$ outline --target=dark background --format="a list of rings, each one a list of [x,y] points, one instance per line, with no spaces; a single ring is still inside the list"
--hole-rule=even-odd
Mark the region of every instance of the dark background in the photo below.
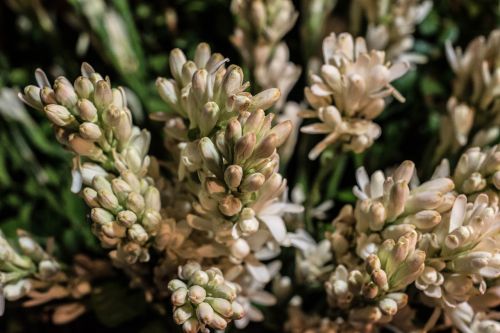
[[[148,122],[145,114],[166,109],[156,94],[154,84],[156,76],[168,76],[168,51],[179,46],[191,56],[198,42],[207,41],[214,51],[220,52],[241,66],[241,59],[228,38],[235,27],[228,0],[191,0],[157,1],[114,0],[105,2],[107,11],[113,10],[122,18],[130,43],[136,66],[134,70],[125,69],[110,49],[111,41],[103,20],[86,14],[82,0],[1,0],[0,5],[0,104],[4,105],[0,110],[0,227],[7,236],[13,237],[17,228],[28,230],[43,239],[54,237],[58,245],[55,253],[67,263],[75,253],[86,253],[98,258],[105,256],[90,232],[86,216],[87,211],[80,199],[69,191],[70,177],[70,156],[53,140],[51,127],[41,114],[6,102],[1,95],[10,88],[19,89],[34,82],[33,71],[40,66],[51,76],[65,75],[71,80],[77,76],[82,60],[91,63],[97,71],[110,76],[113,83],[129,87],[137,95],[136,122],[151,129],[153,134],[152,154],[161,158],[165,153],[162,149],[160,127]],[[486,35],[500,24],[499,1],[490,0],[436,1],[432,12],[416,30],[415,51],[428,56],[429,62],[410,72],[395,85],[406,98],[406,104],[394,103],[375,121],[383,127],[383,135],[368,152],[361,155],[349,154],[338,190],[329,191],[327,181],[320,189],[324,199],[335,199],[335,207],[328,213],[333,217],[342,204],[355,201],[351,193],[355,168],[364,164],[369,172],[411,159],[420,167],[421,176],[427,176],[432,168],[429,162],[438,139],[439,116],[446,111],[445,104],[450,94],[453,75],[444,56],[444,40],[451,39],[455,45],[464,46],[477,35]],[[0,318],[0,332],[170,332],[172,325],[157,315],[153,308],[146,304],[138,291],[129,290],[125,279],[116,278],[110,281],[100,281],[110,290],[107,300],[92,298],[92,310],[69,325],[56,327],[50,325],[46,314],[40,316],[41,311],[25,310],[18,304],[9,304],[4,317]],[[291,186],[299,181],[308,189],[319,163],[306,161],[303,152],[293,157],[286,170]],[[245,332],[280,331],[285,317],[285,305],[266,310],[269,318],[265,325],[250,325]],[[302,58],[300,27],[300,16],[297,25],[285,38],[291,52],[291,60],[304,68],[307,60]],[[340,0],[329,19],[328,26],[340,33],[347,25],[349,1]],[[305,72],[289,96],[289,100],[302,101],[306,77]],[[310,290],[310,300],[306,299],[309,310],[324,304],[314,301],[323,297]],[[284,253],[285,272],[293,274],[293,253]],[[319,137],[301,137],[299,145],[309,149]],[[320,236],[324,225],[318,222],[314,227]],[[165,18],[177,16],[176,24]],[[301,1],[294,1],[297,9],[301,9]],[[299,170],[310,170],[305,175]]]

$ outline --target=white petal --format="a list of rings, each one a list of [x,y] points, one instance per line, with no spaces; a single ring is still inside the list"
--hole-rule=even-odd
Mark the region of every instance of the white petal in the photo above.
[[[263,283],[266,283],[270,281],[271,277],[268,270],[266,266],[260,262],[254,259],[252,260],[246,260],[245,265],[246,268],[249,273],[254,277],[256,281]]]
[[[286,229],[284,221],[281,217],[273,215],[265,215],[263,216],[259,215],[259,219],[265,224],[277,242],[281,243],[282,242],[286,239]]]
[[[271,306],[275,305],[277,300],[276,300],[275,296],[265,291],[256,291],[249,296],[250,300],[257,304],[267,306]]]
[[[451,212],[450,221],[449,231],[450,233],[462,225],[464,219],[467,201],[467,199],[465,195],[461,195],[456,198],[456,199]]]

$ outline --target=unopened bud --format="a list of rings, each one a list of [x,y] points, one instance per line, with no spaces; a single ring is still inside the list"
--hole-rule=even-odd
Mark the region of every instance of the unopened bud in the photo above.
[[[63,127],[76,126],[78,123],[73,115],[69,112],[67,108],[61,105],[54,104],[50,104],[45,106],[44,110],[48,119],[53,123],[58,126]]]
[[[180,287],[173,292],[171,296],[171,301],[174,306],[181,306],[185,304],[187,299],[188,290],[186,288]]]
[[[83,120],[91,122],[95,122],[98,120],[97,111],[97,110],[94,104],[87,99],[82,99],[77,102],[77,106],[79,113],[80,116]]]
[[[74,85],[76,92],[80,98],[88,99],[94,91],[94,87],[91,81],[86,77],[80,76],[75,81]]]
[[[261,188],[265,181],[265,178],[263,174],[259,173],[253,173],[245,178],[243,182],[240,187],[241,191],[244,192],[253,192],[257,191]]]
[[[219,201],[219,205],[218,206],[221,213],[225,215],[230,217],[235,215],[239,213],[241,210],[243,206],[241,201],[237,198],[232,195],[228,195]]]
[[[129,210],[123,210],[118,213],[116,217],[118,222],[123,225],[123,226],[128,227],[132,226],[137,220],[137,215],[133,212]]]
[[[138,193],[134,192],[132,192],[128,195],[126,204],[127,208],[135,213],[140,216],[143,212],[145,207],[145,202],[143,196]]]
[[[202,302],[197,306],[196,310],[196,314],[198,318],[202,323],[206,324],[210,324],[212,321],[214,317],[214,311],[210,305],[208,303]]]
[[[193,316],[194,312],[192,306],[188,303],[187,303],[182,306],[175,309],[173,316],[175,322],[179,325],[183,324],[185,322],[190,318]]]
[[[231,165],[225,170],[224,177],[225,181],[228,186],[232,189],[235,189],[240,186],[243,175],[243,171],[241,166],[237,165]]]
[[[248,133],[242,137],[236,142],[235,149],[235,159],[237,163],[243,162],[247,160],[252,154],[256,144],[256,137],[255,133]]]
[[[144,229],[140,224],[133,224],[128,230],[128,235],[130,239],[139,244],[145,244],[149,238],[148,235]]]
[[[84,122],[86,123],[82,123],[79,127],[79,132],[82,138],[93,141],[96,141],[101,137],[102,133],[98,125],[95,124],[90,122]]]
[[[204,288],[198,285],[194,285],[189,288],[188,293],[189,300],[195,305],[199,304],[204,301],[206,296],[206,292]]]
[[[113,99],[113,94],[111,88],[108,83],[108,82],[104,80],[101,80],[96,83],[96,86],[94,96],[94,101],[96,106],[99,110],[103,110],[105,109],[112,103]]]

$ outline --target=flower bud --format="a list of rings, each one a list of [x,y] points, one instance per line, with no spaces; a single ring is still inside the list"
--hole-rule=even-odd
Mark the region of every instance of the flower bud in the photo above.
[[[263,174],[259,173],[253,173],[245,178],[242,184],[241,183],[240,190],[243,192],[253,192],[257,191],[261,188],[265,181],[266,180]]]
[[[188,290],[186,288],[182,287],[180,287],[173,292],[171,296],[171,301],[174,306],[181,306],[185,304],[187,299]]]
[[[231,118],[233,119],[230,119],[227,125],[225,133],[225,137],[226,141],[233,144],[235,143],[241,138],[242,134],[242,128],[240,122],[235,118]]]
[[[199,321],[195,318],[189,318],[187,321],[186,320],[182,326],[182,328],[184,333],[198,333],[200,330],[201,329]]]
[[[266,110],[272,106],[280,98],[281,94],[279,89],[275,88],[270,88],[259,93],[253,97],[252,102],[252,107],[255,109],[261,109]]]
[[[100,110],[104,110],[112,103],[113,99],[113,94],[111,88],[108,83],[108,82],[104,80],[99,80],[96,84],[94,96],[94,102],[96,107]]]
[[[232,318],[236,320],[242,319],[245,315],[245,312],[243,306],[239,303],[235,301],[233,302],[232,303],[232,310],[233,314]]]
[[[84,99],[88,99],[94,91],[94,87],[92,83],[87,77],[81,76],[75,80],[74,87],[79,98]]]
[[[96,146],[93,142],[85,139],[78,135],[72,134],[69,137],[69,145],[74,152],[79,155],[88,157],[96,161],[101,161],[106,160],[102,150]]]
[[[218,330],[224,330],[227,326],[227,320],[220,316],[216,313],[214,313],[212,321],[210,322],[210,326]]]
[[[102,207],[112,212],[117,213],[121,207],[120,207],[118,199],[114,194],[112,191],[106,190],[101,190],[97,192],[98,194],[98,200]]]
[[[189,300],[195,305],[199,304],[204,301],[206,296],[206,292],[204,288],[198,285],[194,285],[189,288],[188,293]]]
[[[82,123],[79,127],[79,132],[82,138],[93,141],[96,141],[101,137],[102,133],[98,125],[95,124],[90,122],[84,122],[86,123]]]
[[[209,281],[209,278],[207,273],[201,270],[197,270],[197,271],[193,273],[190,279],[190,283],[193,284],[202,286],[206,285]]]
[[[145,208],[151,210],[156,211],[160,211],[161,207],[161,203],[160,194],[157,188],[153,186],[149,186],[144,194],[145,206]]]
[[[54,91],[49,87],[47,86],[42,87],[40,93],[40,98],[44,105],[53,104],[58,104]]]
[[[147,232],[151,235],[155,235],[158,231],[161,221],[161,216],[159,212],[157,211],[150,210],[146,210],[143,215],[141,223]]]
[[[61,127],[65,127],[76,126],[78,123],[73,115],[69,112],[67,108],[61,105],[54,104],[50,104],[45,106],[44,110],[47,117],[50,121],[56,125]]]
[[[147,241],[149,237],[145,230],[144,229],[140,224],[133,224],[128,230],[128,237],[133,241],[141,245],[145,244]]]
[[[59,77],[55,82],[54,87],[54,91],[57,99],[60,104],[68,108],[72,108],[77,104],[78,97],[72,85],[66,80],[62,80],[61,81]]]
[[[215,298],[209,297],[211,298],[207,298],[207,301],[212,307],[215,311],[224,317],[229,318],[233,316],[232,306],[231,302],[227,301],[226,299],[220,298]]]
[[[173,316],[174,321],[179,325],[183,324],[185,322],[190,318],[193,316],[194,312],[192,307],[191,304],[187,303],[182,306],[175,309]]]
[[[129,210],[123,210],[118,213],[116,217],[118,222],[122,225],[126,227],[129,227],[133,225],[137,221],[137,217],[135,213]]]
[[[212,321],[214,317],[214,311],[210,305],[208,303],[202,302],[197,306],[196,310],[196,314],[200,322],[204,324],[210,324]]]
[[[231,255],[240,260],[246,257],[250,252],[250,248],[248,244],[244,239],[240,238],[239,238],[230,246]]]
[[[92,122],[96,122],[98,120],[97,111],[97,110],[93,103],[91,102],[87,99],[80,99],[77,103],[77,107],[81,118],[86,121]]]
[[[265,115],[264,111],[262,109],[258,109],[250,114],[250,115],[247,119],[244,124],[243,130],[243,134],[252,133],[258,133],[262,126],[264,121]]]
[[[171,107],[175,109],[177,106],[178,101],[176,88],[172,82],[164,78],[159,78],[156,80],[156,84],[157,90],[159,94],[163,101],[164,101]]]
[[[233,189],[233,190],[240,186],[243,175],[243,170],[241,166],[237,165],[230,165],[225,171],[224,175],[224,179],[229,188]]]
[[[199,147],[203,161],[208,170],[215,174],[218,178],[223,178],[221,167],[222,167],[222,159],[220,155],[212,141],[209,138],[205,137],[199,141]]]
[[[392,316],[396,314],[398,310],[398,306],[396,302],[393,299],[389,298],[384,298],[378,302],[378,305],[382,312],[388,315]]]
[[[235,161],[239,164],[247,160],[252,154],[256,144],[256,137],[255,133],[248,133],[236,141],[234,152],[235,150]]]
[[[27,103],[29,105],[39,110],[43,108],[42,102],[40,96],[41,90],[39,87],[32,85],[28,85],[28,86],[24,88],[24,95],[21,99]]]
[[[93,208],[91,211],[91,218],[93,222],[99,224],[103,225],[111,222],[114,221],[114,215],[105,209],[101,208]]]
[[[241,210],[243,206],[241,201],[237,198],[232,195],[227,195],[219,201],[219,205],[218,206],[221,213],[225,215],[230,217],[235,215],[239,213]]]
[[[172,279],[168,284],[168,289],[173,292],[174,291],[180,288],[187,288],[186,284],[182,281],[178,279]]]
[[[86,204],[91,208],[95,208],[100,207],[98,200],[97,192],[93,189],[88,187],[86,187],[82,192],[83,197]]]
[[[199,125],[201,132],[201,136],[205,136],[209,134],[215,126],[219,118],[220,111],[217,103],[213,102],[207,102],[203,107],[200,113]]]
[[[193,275],[195,273],[200,270],[201,270],[201,267],[199,263],[195,261],[188,261],[187,263],[179,268],[179,275],[182,279],[189,280]]]
[[[143,196],[135,192],[131,192],[128,196],[127,198],[126,207],[130,210],[132,211],[139,216],[141,216],[144,210],[145,206],[145,202]]]

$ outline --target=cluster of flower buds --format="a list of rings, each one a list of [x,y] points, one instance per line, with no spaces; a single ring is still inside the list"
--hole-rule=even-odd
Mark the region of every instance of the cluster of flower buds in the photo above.
[[[453,207],[440,224],[430,233],[423,235],[419,245],[429,256],[427,265],[424,272],[417,281],[416,286],[423,291],[428,297],[440,299],[448,306],[455,306],[460,303],[468,301],[472,296],[484,292],[486,287],[486,279],[494,279],[500,277],[500,255],[498,251],[500,244],[500,215],[497,204],[490,204],[487,195],[482,193],[478,195],[473,202],[467,202],[466,195],[459,195],[455,201]]]
[[[283,37],[294,25],[298,17],[298,13],[295,9],[291,0],[233,0],[231,7],[237,23],[237,27],[231,40],[242,56],[245,63],[251,70],[258,86],[265,89],[273,87],[279,88],[282,94],[275,107],[278,111],[282,108],[290,91],[300,76],[301,68],[289,61],[289,51],[287,46],[284,42],[280,42]]]
[[[311,76],[312,86],[304,88],[307,100],[314,110],[303,111],[301,115],[305,118],[318,118],[320,122],[302,127],[302,132],[312,134],[328,134],[325,138],[313,148],[309,154],[309,158],[316,159],[329,145],[340,142],[344,150],[351,150],[359,153],[371,146],[381,133],[380,127],[372,121],[383,111],[386,105],[385,98],[391,95],[401,101],[405,100],[390,83],[405,74],[410,66],[405,62],[399,62],[391,65],[385,61],[385,52],[373,50],[368,52],[365,40],[359,36],[355,41],[349,33],[332,34],[323,40],[323,49],[324,63],[319,74]]]
[[[223,275],[219,268],[213,267],[203,271],[201,267],[197,262],[190,261],[179,268],[178,275],[179,279],[173,279],[168,284],[168,289],[172,292],[171,299],[174,309],[173,316],[174,320],[178,325],[182,325],[183,331],[187,333],[206,332],[208,327],[218,330],[224,330],[232,319],[241,319],[244,315],[244,309],[236,300],[238,289],[237,285],[225,280]]]
[[[382,324],[388,322],[406,303],[406,288],[412,284],[422,292],[422,298],[426,304],[443,308],[445,314],[453,321],[461,307],[475,296],[488,292],[491,282],[500,277],[500,232],[500,214],[498,206],[498,188],[495,182],[499,168],[497,147],[487,149],[471,148],[461,156],[451,177],[449,164],[445,159],[435,172],[431,180],[418,185],[412,161],[403,162],[388,178],[380,171],[375,172],[370,179],[363,168],[358,169],[356,176],[358,184],[353,190],[358,199],[355,208],[345,206],[333,223],[334,230],[326,234],[334,254],[334,264],[338,265],[325,284],[329,303],[332,308],[344,311],[344,316],[352,325],[373,323]],[[477,309],[482,313],[487,312],[483,309]]]
[[[72,85],[66,77],[58,77],[52,86],[43,71],[37,70],[35,74],[39,86],[28,85],[20,97],[26,104],[43,111],[54,126],[58,141],[82,159],[91,161],[101,166],[108,171],[120,171],[129,170],[141,177],[146,174],[149,163],[149,158],[146,154],[149,147],[149,134],[145,131],[141,132],[137,127],[133,126],[131,113],[127,106],[126,96],[122,88],[112,88],[108,78],[104,78],[85,62],[81,68],[82,76],[78,77]]]
[[[455,191],[462,194],[466,194],[470,199],[474,199],[478,193],[483,193],[489,195],[490,202],[498,204],[500,199],[498,193],[500,189],[500,147],[496,145],[490,148],[481,149],[477,147],[470,148],[461,155],[451,177],[455,185]],[[436,177],[450,177],[450,168],[448,160],[444,159],[436,169],[434,175]]]
[[[160,227],[161,217],[159,212],[161,204],[159,191],[144,178],[140,179],[132,172],[124,171],[119,177],[109,180],[102,176],[94,176],[91,185],[83,190],[83,197],[87,204],[92,209],[90,216],[93,223],[93,231],[98,237],[105,248],[117,248],[110,253],[111,257],[119,262],[135,263],[137,261],[149,261],[149,254],[147,248],[148,241],[157,234]]]
[[[208,220],[219,219],[229,220],[236,223],[235,233],[246,236],[255,233],[259,228],[259,224],[255,216],[259,214],[269,201],[279,197],[283,192],[285,183],[276,171],[279,164],[279,159],[276,150],[286,139],[291,130],[290,122],[284,122],[271,128],[273,114],[265,116],[264,111],[259,109],[252,113],[244,112],[237,118],[232,118],[224,131],[220,131],[213,139],[206,137],[201,139],[198,144],[201,157],[201,164],[203,173],[199,173],[202,186],[198,195],[201,205],[198,209],[202,216]],[[263,219],[265,223],[269,220]]]
[[[37,267],[37,264],[29,257],[20,253],[10,245],[2,232],[0,230],[0,289],[2,294],[0,297],[5,298],[10,301],[16,300],[26,295],[31,289],[31,283],[28,278],[35,273],[40,267],[46,276],[54,272],[54,267],[57,271],[58,267],[54,265],[52,261],[45,261]],[[32,251],[28,247],[31,247],[31,242],[21,241],[20,246],[25,245],[31,252],[38,252],[37,250],[42,250],[38,246]],[[41,260],[44,256],[37,259]]]
[[[5,299],[9,301],[15,301],[26,298],[22,306],[29,307],[41,305],[56,299],[62,302],[53,308],[52,321],[57,324],[63,324],[72,320],[85,312],[85,306],[79,301],[90,293],[91,289],[88,276],[79,278],[76,274],[68,275],[62,271],[60,264],[27,233],[20,230],[16,239],[19,250],[10,245],[1,231],[0,232],[0,316],[3,311]],[[80,262],[85,261],[81,258]]]
[[[379,232],[383,239],[391,239],[396,240],[405,233],[413,230],[426,231],[431,229],[441,222],[441,213],[448,211],[451,207],[455,198],[453,181],[449,178],[441,177],[430,180],[419,185],[410,187],[410,183],[415,172],[413,162],[405,161],[395,170],[391,176],[387,177],[380,171],[373,173],[370,180],[364,168],[359,168],[356,173],[358,186],[354,187],[354,194],[359,198],[354,211],[354,216],[356,220],[356,231],[360,233]],[[374,249],[367,245],[358,255],[364,257]]]
[[[207,245],[197,251],[201,257],[229,257],[236,266],[248,259],[246,267],[254,267],[253,253],[258,252],[269,241],[283,242],[287,234],[282,216],[288,205],[278,202],[286,188],[286,182],[278,172],[279,160],[276,149],[284,143],[291,130],[290,120],[273,126],[273,114],[265,115],[264,111],[274,104],[279,97],[279,89],[272,88],[255,95],[245,92],[249,85],[243,82],[243,72],[240,67],[232,65],[226,68],[224,58],[219,54],[212,54],[207,44],[200,44],[196,50],[194,62],[187,60],[182,51],[176,49],[171,52],[170,61],[173,79],[158,78],[157,85],[160,96],[177,115],[166,120],[165,133],[168,138],[170,151],[178,150],[178,175],[180,180],[193,195],[192,210],[184,217],[189,226],[196,230],[201,230],[209,238],[203,238]],[[272,252],[277,254],[278,247],[274,246]],[[270,278],[269,274],[265,274],[267,282]],[[258,267],[266,267],[259,263]]]
[[[53,125],[58,141],[75,154],[73,176],[73,192],[79,192],[82,184],[89,186],[82,191],[85,200],[92,209],[91,216],[94,232],[106,248],[117,248],[109,254],[119,262],[148,261],[147,241],[156,234],[160,223],[160,196],[151,179],[146,176],[150,162],[148,152],[151,135],[146,131],[141,131],[132,124],[132,115],[128,108],[125,94],[123,88],[112,88],[108,78],[104,78],[85,62],[82,66],[82,75],[76,79],[73,85],[64,77],[58,77],[52,87],[42,70],[37,70],[36,75],[39,87],[29,85],[20,97],[24,102],[44,112]]]
[[[417,233],[413,231],[400,237],[396,242],[390,238],[384,241],[376,254],[371,254],[366,260],[365,265],[355,269],[348,270],[345,266],[339,265],[331,275],[325,286],[330,306],[347,311],[349,320],[352,325],[363,326],[379,323],[385,323],[390,322],[396,313],[407,304],[408,296],[402,291],[420,275],[424,268],[425,253],[415,248],[417,241]]]
[[[211,53],[210,47],[204,43],[200,43],[196,49],[194,61],[188,60],[182,51],[178,49],[172,50],[170,54],[170,69],[173,79],[158,78],[156,82],[159,95],[176,114],[187,120],[188,124],[180,124],[178,120],[167,122],[166,133],[180,141],[187,141],[193,137],[201,137],[209,135],[216,126],[224,125],[231,118],[243,111],[250,111],[269,108],[280,96],[279,90],[274,88],[266,90],[254,96],[245,91],[249,86],[248,82],[244,83],[243,70],[234,64],[227,68],[223,65],[228,61],[219,53]]]
[[[456,150],[460,147],[470,143],[474,146],[482,147],[494,141],[500,134],[500,95],[499,91],[500,81],[500,29],[491,32],[487,39],[482,36],[476,38],[469,44],[464,52],[459,48],[453,49],[451,43],[447,43],[446,50],[449,63],[456,76],[453,85],[453,93],[448,102],[448,115],[444,119],[441,136],[441,149],[449,149]]]
[[[414,46],[414,39],[413,34],[417,25],[424,20],[430,11],[433,4],[431,0],[408,0],[390,1],[368,0],[359,1],[368,21],[368,25],[366,37],[367,43],[370,49],[385,50],[389,60],[393,61],[397,59],[407,61],[411,63],[425,63],[426,57],[416,53],[411,52]]]

